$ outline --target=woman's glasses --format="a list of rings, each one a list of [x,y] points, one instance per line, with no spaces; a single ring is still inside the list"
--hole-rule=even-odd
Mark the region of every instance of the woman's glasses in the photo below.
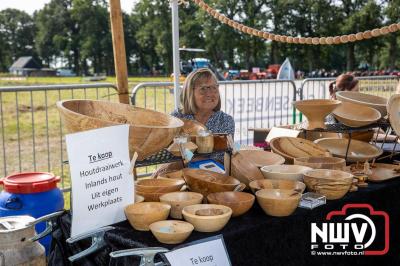
[[[204,86],[196,87],[201,95],[204,95],[208,93],[206,92],[214,93],[218,92],[218,85],[214,85],[210,86]]]

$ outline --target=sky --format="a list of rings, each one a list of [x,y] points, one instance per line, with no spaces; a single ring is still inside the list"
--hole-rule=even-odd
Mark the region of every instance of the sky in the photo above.
[[[49,0],[0,0],[0,10],[2,10],[8,8],[13,8],[17,9],[22,10],[32,15],[34,11],[37,10],[41,9],[47,3],[51,1]],[[138,0],[120,0],[122,8],[125,12],[129,12],[129,14],[132,9],[133,5]]]

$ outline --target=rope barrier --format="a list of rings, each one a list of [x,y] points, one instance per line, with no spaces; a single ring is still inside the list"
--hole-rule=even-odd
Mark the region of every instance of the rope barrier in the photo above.
[[[322,37],[307,37],[297,36],[297,37],[282,35],[275,34],[265,31],[258,30],[247,26],[230,19],[224,15],[220,13],[211,7],[202,0],[192,0],[193,2],[210,15],[221,22],[229,26],[246,34],[253,35],[262,38],[274,41],[285,43],[301,44],[314,45],[333,45],[342,44],[350,42],[354,42],[372,38],[381,36],[389,34],[400,30],[400,22],[392,24],[391,25],[352,34],[336,36]]]

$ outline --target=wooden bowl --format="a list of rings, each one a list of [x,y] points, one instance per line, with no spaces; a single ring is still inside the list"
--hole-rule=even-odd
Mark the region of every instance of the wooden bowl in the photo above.
[[[391,96],[388,103],[387,110],[390,122],[391,125],[398,137],[399,135],[400,137],[400,112],[399,114],[400,106],[400,94],[395,94]]]
[[[226,206],[213,204],[198,204],[194,205],[186,206],[182,211],[184,219],[193,225],[196,231],[203,232],[215,232],[221,230],[228,222],[231,217],[232,213],[232,209]]]
[[[325,195],[328,200],[340,199],[348,192],[352,184],[353,179],[353,175],[349,173],[342,171],[338,170],[320,169],[315,169],[308,172],[304,175],[304,181],[306,185],[308,190],[319,193]]]
[[[249,182],[255,180],[264,179],[263,175],[259,168],[267,165],[279,165],[285,163],[285,158],[284,158],[278,154],[260,150],[241,150],[231,157],[231,161],[230,165],[231,169],[231,175],[236,178],[241,182],[248,186]],[[228,169],[227,166],[224,168]],[[228,161],[225,163],[229,163]]]
[[[156,178],[165,178],[163,179],[167,178],[171,179],[182,180],[184,181],[183,177],[183,173],[182,170],[177,170],[173,171],[165,172],[157,176],[159,177]]]
[[[131,204],[125,207],[124,211],[127,218],[132,227],[137,230],[142,231],[149,231],[149,225],[155,222],[167,219],[171,208],[171,206],[165,203],[155,202],[143,202]]]
[[[256,192],[257,201],[266,214],[271,216],[282,217],[291,215],[297,208],[301,198],[301,193],[292,190],[274,189],[261,189]]]
[[[312,168],[306,166],[294,165],[268,165],[270,166],[265,166],[261,168],[261,171],[266,179],[280,179],[291,180],[302,181],[304,172],[311,170]]]
[[[187,206],[201,203],[203,199],[203,195],[199,193],[193,192],[170,192],[172,193],[167,193],[161,196],[160,197],[160,201],[168,204],[172,206],[171,207],[170,216],[175,219],[182,219],[182,209]]]
[[[136,191],[142,193],[165,193],[170,192],[179,191],[185,183],[184,181],[175,179],[166,179],[158,178],[156,179],[143,179],[136,181],[135,186]]]
[[[163,221],[159,221],[151,224],[149,227],[151,231],[158,241],[165,244],[178,244],[183,242],[189,237],[193,230],[194,226],[188,222],[173,220],[167,220]]]
[[[206,126],[197,121],[193,120],[185,119],[181,118],[181,119],[183,122],[184,123],[182,128],[181,131],[183,133],[189,134],[191,136],[195,136],[199,130],[205,130],[207,129]]]
[[[164,195],[165,194],[169,192],[152,193],[148,192],[141,192],[136,190],[136,195],[143,197],[145,202],[159,202],[160,200],[160,196]]]
[[[331,157],[303,157],[299,158],[295,158],[294,160],[294,164],[296,165],[300,165],[309,167],[315,169],[326,169],[343,170],[346,166],[346,162],[343,158]]]
[[[347,162],[364,162],[367,160],[371,160],[381,155],[383,152],[381,149],[374,145],[361,141],[355,140],[351,140],[347,158]],[[348,139],[331,138],[323,138],[314,141],[319,145],[329,150],[333,155],[341,158],[345,158],[346,154],[346,150],[348,145]]]
[[[182,156],[179,148],[179,145],[175,143],[173,143],[168,147],[168,151],[172,153],[173,155],[177,157],[181,157]],[[198,146],[192,142],[188,142],[183,144],[183,148],[185,148],[189,150],[194,153],[197,150]]]
[[[341,103],[341,102],[337,100],[321,99],[310,99],[312,100],[307,100],[293,101],[293,105],[301,112],[307,117],[308,123],[307,129],[326,128],[324,118],[329,114],[337,108]]]
[[[136,194],[135,197],[135,201],[133,202],[138,203],[143,202],[145,200],[144,197]]]
[[[343,124],[350,127],[360,127],[368,125],[377,122],[381,117],[381,113],[377,110],[373,108],[349,102],[343,102],[340,106],[333,111],[333,114],[336,119]]]
[[[231,191],[237,190],[240,191],[244,189],[245,185],[233,177],[206,170],[185,168],[183,171],[184,178],[191,191],[201,193],[205,198],[210,193],[218,192]]]
[[[388,100],[385,98],[378,96],[363,93],[351,91],[339,91],[337,92],[336,93],[336,98],[341,101],[344,102],[349,102],[373,108],[380,112],[382,117],[386,116],[387,112],[387,106]]]
[[[369,131],[356,132],[352,132],[351,137],[351,139],[358,140],[365,142],[369,142],[368,143],[372,141],[374,136],[374,130],[367,130]],[[341,138],[349,139],[349,134],[343,133],[341,134]],[[337,138],[337,136],[334,136],[334,138]],[[327,138],[325,137],[320,137],[323,138]],[[379,140],[376,141],[380,142]],[[385,135],[384,133],[383,135]],[[332,137],[331,135],[330,137]]]
[[[239,192],[231,191],[229,192],[222,192],[212,193],[207,196],[208,203],[215,204],[223,205],[232,208],[232,217],[240,216],[245,213],[253,206],[255,199],[254,195],[244,192]]]
[[[292,164],[295,158],[303,157],[316,156],[314,157],[330,156],[329,151],[325,148],[310,141],[305,139],[290,137],[279,137],[271,140],[270,145],[273,152],[278,154],[282,156],[286,159],[286,163]]]
[[[253,193],[257,193],[255,192],[262,189],[276,189],[291,190],[296,191],[300,193],[303,193],[306,187],[306,186],[303,182],[292,180],[264,179],[262,180],[258,180],[252,181],[249,185]]]
[[[163,113],[119,103],[115,103],[106,101],[82,100],[65,100],[56,102],[57,107],[64,125],[69,133],[77,132],[104,127],[123,124],[129,124],[129,146],[131,157],[135,151],[138,153],[138,160],[142,160],[168,146],[184,124],[179,119]]]

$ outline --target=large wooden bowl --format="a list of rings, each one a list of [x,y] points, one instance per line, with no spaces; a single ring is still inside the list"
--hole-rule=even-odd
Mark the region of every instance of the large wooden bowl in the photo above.
[[[361,141],[355,140],[351,140],[347,158],[346,160],[349,162],[364,162],[367,160],[371,160],[379,156],[383,153],[382,149],[381,149],[374,145]],[[334,156],[342,158],[346,158],[346,152],[348,144],[349,139],[329,138],[324,138],[314,141],[319,145],[329,150]]]
[[[132,227],[140,231],[149,231],[149,225],[155,222],[167,219],[171,208],[171,206],[165,203],[155,202],[143,202],[131,204],[125,207],[124,211],[127,218]]]
[[[312,168],[306,166],[294,165],[268,165],[270,166],[265,166],[261,168],[261,171],[266,179],[280,179],[291,180],[302,181],[303,177],[303,174],[307,171],[311,170]]]
[[[183,125],[183,122],[177,118],[158,112],[129,105],[104,101],[82,100],[67,100],[57,102],[57,107],[60,113],[63,124],[69,133],[77,132],[104,127],[122,124],[129,124],[129,146],[131,157],[135,151],[138,153],[138,160],[142,160],[168,146],[179,131]]]
[[[308,172],[304,176],[304,181],[306,185],[308,190],[319,193],[325,195],[328,200],[340,199],[348,192],[352,184],[353,179],[353,175],[349,173],[342,171],[338,170],[320,169],[315,169]]]
[[[259,150],[241,150],[231,157],[231,161],[230,165],[231,169],[231,175],[236,178],[241,182],[247,185],[254,180],[264,179],[263,175],[260,170],[261,167],[269,165],[279,165],[284,163],[285,159],[280,155],[265,151]]]
[[[278,180],[268,179],[264,179],[262,180],[258,180],[252,181],[249,185],[253,193],[255,193],[259,190],[264,189],[276,189],[291,190],[296,191],[300,193],[303,193],[306,187],[304,183],[299,181],[291,180]]]
[[[300,201],[301,197],[301,193],[296,192],[292,190],[274,189],[263,189],[256,192],[257,201],[266,214],[271,216],[282,217],[291,215],[296,209]]]
[[[191,136],[195,136],[199,130],[205,130],[207,129],[204,125],[197,121],[193,120],[185,119],[181,118],[184,124],[181,130],[182,130],[182,132],[190,135]]]
[[[343,102],[340,106],[333,111],[333,114],[336,119],[343,124],[350,127],[360,127],[368,125],[377,122],[381,117],[381,113],[377,110],[373,108],[349,102]]]
[[[179,191],[185,183],[183,180],[171,179],[165,179],[159,178],[161,179],[146,179],[138,180],[135,185],[135,187],[136,191],[140,192],[155,193],[165,193],[170,192]]]
[[[387,113],[387,106],[388,100],[385,98],[379,96],[362,93],[358,92],[350,91],[340,91],[336,92],[336,98],[341,101],[344,102],[349,102],[373,108],[380,112],[382,117],[384,117]]]
[[[228,222],[231,217],[232,213],[231,208],[222,205],[210,204],[199,204],[187,206],[183,208],[182,212],[184,219],[193,225],[196,231],[203,232],[215,232],[221,230]],[[198,215],[200,211],[203,214]]]
[[[286,163],[292,164],[295,158],[303,157],[316,156],[330,156],[329,151],[325,148],[310,141],[305,139],[290,137],[279,137],[271,140],[270,145],[272,151],[282,156],[286,159]]]
[[[206,170],[185,168],[183,171],[184,178],[190,190],[196,192],[201,193],[205,198],[209,193],[219,192],[239,190],[240,191],[244,189],[245,185],[233,177]]]
[[[295,107],[307,117],[308,123],[307,129],[325,128],[325,120],[324,122],[325,117],[337,108],[341,103],[341,102],[337,100],[321,99],[312,99],[310,100],[306,100],[294,101],[293,104]]]
[[[315,169],[326,169],[343,170],[346,166],[346,162],[343,158],[331,157],[303,157],[299,158],[295,158],[294,160],[294,164],[296,165],[300,165],[309,167]]]
[[[255,199],[254,195],[244,192],[228,191],[230,192],[222,192],[212,193],[207,196],[208,203],[215,204],[223,205],[232,208],[232,217],[243,215],[245,213],[253,206]]]
[[[387,108],[388,115],[390,122],[391,125],[398,137],[399,135],[400,137],[400,111],[399,113],[400,107],[400,94],[395,94],[390,97]]]
[[[172,220],[167,220],[163,221],[159,221],[151,224],[149,227],[151,231],[158,241],[165,244],[178,244],[183,242],[189,237],[193,230],[194,226],[188,222]]]
[[[187,206],[201,203],[203,199],[203,195],[199,193],[193,192],[170,192],[172,193],[167,193],[161,196],[160,197],[160,201],[168,204],[172,206],[171,207],[170,216],[175,219],[182,219],[182,209]]]

